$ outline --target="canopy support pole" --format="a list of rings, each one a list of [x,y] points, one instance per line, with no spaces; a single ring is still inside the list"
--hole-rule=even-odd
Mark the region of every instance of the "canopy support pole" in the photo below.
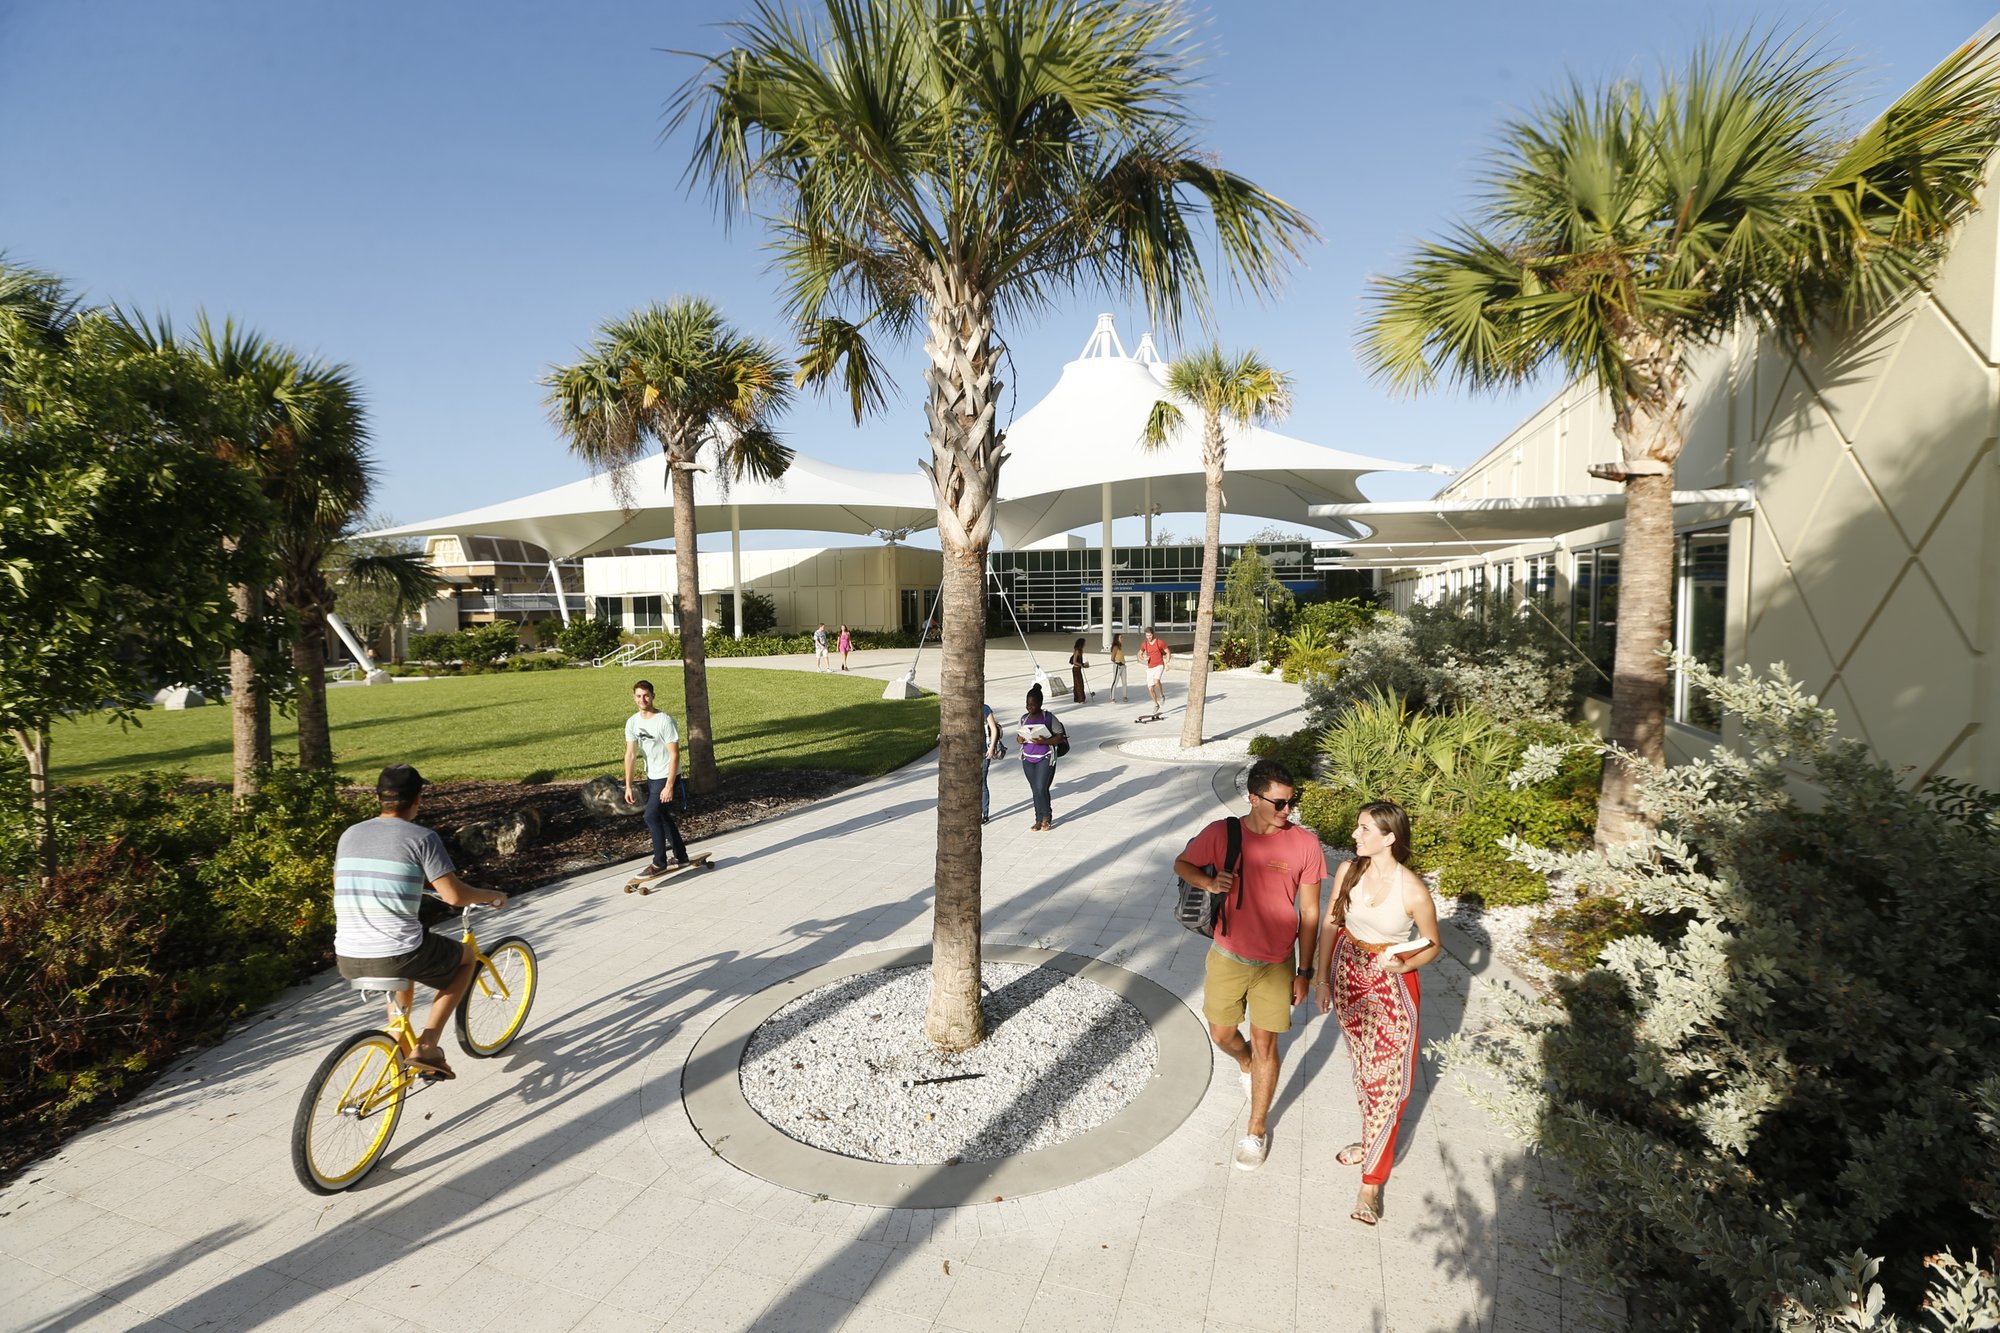
[[[562,624],[566,627],[570,625],[571,620],[558,562],[552,557],[547,564],[555,591],[557,606]]]
[[[739,506],[732,504],[730,508],[731,520],[732,590],[732,602],[734,610],[734,638],[739,641],[744,638],[744,614],[741,567],[741,538]]]
[[[1113,579],[1114,548],[1113,543],[1113,495],[1111,482],[1102,483],[1102,530],[1103,534],[1101,558],[1102,588],[1101,604],[1102,608],[1101,651],[1109,655],[1112,635]]]
[[[1149,552],[1152,545],[1152,529],[1153,507],[1151,488],[1151,478],[1144,478],[1143,500],[1144,524],[1144,545]]]

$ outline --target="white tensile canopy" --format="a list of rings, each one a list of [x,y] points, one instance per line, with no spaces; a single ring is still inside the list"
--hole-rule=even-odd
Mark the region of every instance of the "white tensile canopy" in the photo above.
[[[1359,523],[1368,529],[1365,539],[1343,543],[1344,554],[1325,563],[1352,568],[1404,568],[1480,559],[1479,549],[1542,544],[1560,546],[1565,534],[1625,518],[1625,496],[1621,489],[1587,494],[1498,497],[1441,496],[1434,499],[1316,506],[1313,514],[1323,521]],[[1748,487],[1731,489],[1676,491],[1672,495],[1677,525],[1720,519],[1740,511],[1754,499]]]
[[[503,503],[383,530],[377,536],[475,535],[519,538],[543,547],[551,559],[563,559],[621,546],[668,540],[673,537],[673,507],[665,460],[657,454],[621,468],[629,495],[620,497],[617,474],[607,473]],[[725,490],[712,470],[696,474],[697,524],[703,532],[735,528],[866,533],[924,528],[935,523],[935,503],[929,483],[920,475],[863,472],[796,455],[783,478],[768,482],[751,479],[731,482]]]
[[[1140,437],[1155,402],[1168,398],[1164,383],[1167,367],[1154,355],[1149,334],[1132,357],[1126,355],[1108,315],[1103,315],[1081,357],[1067,364],[1055,388],[1006,430],[997,525],[1004,543],[1013,548],[1120,515],[1201,512],[1205,509],[1205,479],[1201,462],[1202,421],[1198,410],[1181,403],[1185,425],[1161,450],[1144,449]],[[1311,506],[1361,502],[1358,478],[1367,472],[1428,470],[1416,465],[1353,454],[1312,444],[1266,429],[1225,424],[1226,454],[1225,500],[1228,513],[1321,527],[1343,536],[1354,532],[1343,520],[1315,518]]]

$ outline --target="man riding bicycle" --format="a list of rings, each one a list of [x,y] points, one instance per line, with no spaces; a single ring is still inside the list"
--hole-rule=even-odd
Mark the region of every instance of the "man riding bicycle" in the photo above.
[[[341,975],[349,979],[395,976],[430,985],[436,992],[416,1049],[405,1061],[419,1070],[445,1078],[455,1077],[438,1046],[438,1037],[470,984],[477,958],[472,945],[423,930],[418,908],[427,883],[446,904],[458,907],[481,904],[504,908],[509,898],[504,892],[475,889],[461,882],[440,834],[415,822],[425,781],[409,764],[384,767],[376,782],[380,817],[350,826],[339,838],[335,860],[336,963]],[[406,1009],[413,1003],[414,985],[391,1000]]]

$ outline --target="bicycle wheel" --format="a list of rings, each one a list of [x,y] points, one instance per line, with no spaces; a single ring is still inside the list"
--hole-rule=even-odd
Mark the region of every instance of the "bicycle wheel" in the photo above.
[[[314,1193],[329,1194],[344,1190],[362,1179],[385,1151],[398,1121],[410,1079],[398,1066],[399,1043],[389,1033],[373,1029],[350,1037],[326,1057],[309,1082],[296,1113],[291,1142],[293,1166],[300,1182]]]
[[[479,1059],[498,1055],[521,1033],[534,998],[537,975],[537,958],[531,946],[521,937],[506,937],[487,949],[468,989],[455,1014],[458,1042],[467,1054]]]

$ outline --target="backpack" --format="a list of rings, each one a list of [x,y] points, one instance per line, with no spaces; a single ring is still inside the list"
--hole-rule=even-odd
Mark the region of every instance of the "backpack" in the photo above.
[[[1188,930],[1211,940],[1222,926],[1224,911],[1224,896],[1191,884],[1177,876],[1176,921]],[[1242,823],[1239,817],[1231,816],[1226,821],[1226,849],[1224,865],[1236,876],[1235,905],[1240,908],[1243,900],[1244,885],[1241,873],[1242,845]],[[1216,867],[1210,866],[1204,869],[1212,876]]]
[[[1046,714],[1052,731],[1051,740],[1054,746],[1054,755],[1058,758],[1066,757],[1070,750],[1070,742],[1065,728],[1053,712]]]

